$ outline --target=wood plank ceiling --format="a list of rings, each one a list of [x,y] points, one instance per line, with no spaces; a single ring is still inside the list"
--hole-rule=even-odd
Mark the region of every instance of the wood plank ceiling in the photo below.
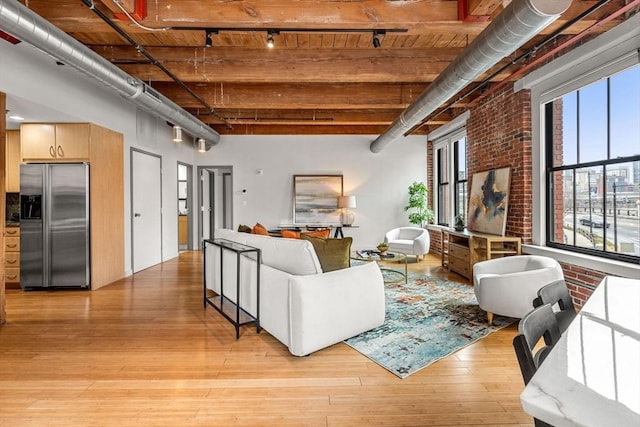
[[[272,0],[265,1],[223,0],[192,1],[188,0],[119,0],[120,5],[132,14],[143,28],[137,25],[124,15],[114,0],[91,1],[71,0],[25,0],[23,4],[124,70],[149,84],[222,134],[380,134],[486,26],[503,9],[503,2],[496,0]],[[564,15],[513,57],[598,3],[606,3],[596,11],[563,31],[561,38],[567,38],[582,31],[625,4],[624,0],[605,2],[575,0]],[[432,116],[413,132],[424,134],[451,120],[483,91],[477,91]],[[199,101],[143,55],[89,8],[92,3],[154,58],[198,95]],[[521,64],[516,64],[494,76],[489,84],[503,80]],[[373,44],[373,31],[386,30],[377,49]],[[267,47],[268,30],[275,30],[273,49]],[[481,82],[500,68],[500,64],[477,80]],[[212,47],[204,47],[207,32],[211,34]],[[599,33],[615,24],[598,27]]]

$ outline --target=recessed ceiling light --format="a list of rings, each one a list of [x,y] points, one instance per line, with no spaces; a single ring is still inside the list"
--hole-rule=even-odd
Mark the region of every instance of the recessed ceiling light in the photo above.
[[[10,115],[8,118],[12,120],[19,121],[23,121],[26,120],[22,117],[17,115]]]

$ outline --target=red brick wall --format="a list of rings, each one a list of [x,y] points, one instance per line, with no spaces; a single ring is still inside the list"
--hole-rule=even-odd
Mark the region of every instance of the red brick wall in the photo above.
[[[511,167],[511,183],[507,215],[506,234],[521,237],[524,243],[530,243],[532,236],[531,222],[532,208],[532,174],[531,170],[532,156],[530,92],[524,90],[513,94],[512,85],[507,85],[470,111],[470,118],[467,124],[467,160],[469,177],[478,172],[506,167]],[[468,184],[470,190],[471,179]]]

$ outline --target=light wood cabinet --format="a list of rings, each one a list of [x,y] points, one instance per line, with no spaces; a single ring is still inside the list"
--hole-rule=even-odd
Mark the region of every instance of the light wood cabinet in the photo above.
[[[10,284],[16,284],[20,282],[20,227],[6,227],[5,232],[5,248],[4,246],[5,262],[4,267],[5,283]]]
[[[182,246],[187,245],[188,241],[188,219],[186,215],[178,215],[178,244]]]
[[[521,254],[521,241],[520,237],[491,235],[465,231],[459,232],[447,229],[441,230],[442,252],[441,264],[445,268],[469,279],[472,279],[473,269],[473,265],[478,262],[506,256]]]
[[[31,123],[21,125],[20,133],[22,162],[33,161],[89,161],[90,155],[90,124],[84,123],[68,123],[56,124]]]
[[[20,133],[22,162],[88,162],[90,174],[91,272],[91,288],[94,290],[124,277],[124,158],[123,135],[119,133],[91,123],[30,123],[21,125]]]
[[[20,130],[6,130],[6,146],[5,169],[5,174],[6,192],[11,193],[16,193],[20,191],[20,164],[21,160],[20,139]]]

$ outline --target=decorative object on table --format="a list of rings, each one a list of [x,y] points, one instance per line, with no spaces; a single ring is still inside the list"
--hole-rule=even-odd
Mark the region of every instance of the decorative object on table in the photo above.
[[[377,245],[378,252],[379,251],[382,255],[389,249],[389,245],[385,242],[382,242]]]
[[[469,211],[467,217],[468,222],[467,227],[470,230],[489,234],[504,235],[506,226],[507,212],[509,198],[510,180],[510,167],[492,170],[473,174],[469,202]]]
[[[297,225],[311,225],[315,224],[332,225],[339,225],[341,211],[338,207],[338,199],[343,193],[343,175],[294,175],[293,221]]]
[[[464,231],[465,227],[465,222],[464,217],[462,214],[458,214],[455,218],[454,229],[457,231]]]
[[[347,227],[352,225],[356,216],[349,210],[356,208],[356,197],[352,195],[350,196],[342,196],[338,197],[337,205],[341,209],[340,220],[341,225]]]
[[[413,209],[408,218],[410,223],[418,225],[422,228],[425,224],[433,221],[434,217],[434,213],[427,205],[427,198],[428,190],[425,184],[420,182],[415,182],[408,187],[409,197],[408,203],[404,208],[405,212]]]
[[[516,319],[502,318],[496,319],[493,326],[487,326],[483,311],[479,308],[471,286],[449,281],[445,279],[409,273],[408,283],[385,284],[386,314],[385,322],[381,326],[344,341],[348,345],[399,377],[404,378],[500,329],[513,323]]]

